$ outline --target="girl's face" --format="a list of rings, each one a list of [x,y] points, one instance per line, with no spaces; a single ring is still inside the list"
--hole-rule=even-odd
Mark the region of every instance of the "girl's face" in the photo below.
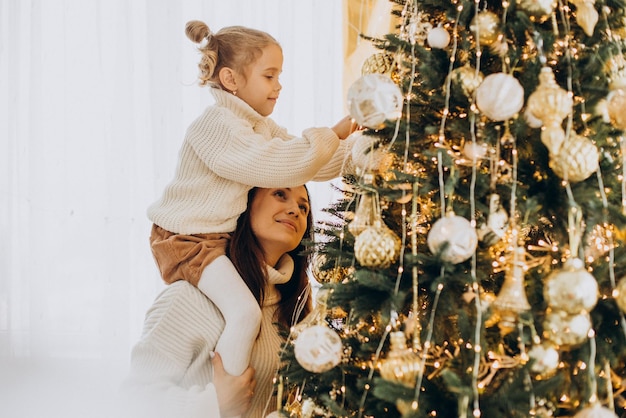
[[[282,87],[279,81],[279,76],[282,72],[283,56],[281,48],[278,45],[272,44],[263,49],[262,54],[257,61],[247,67],[245,77],[241,74],[237,75],[237,88],[236,95],[243,100],[262,116],[269,116],[273,111],[280,92]]]
[[[281,256],[296,248],[302,240],[307,228],[307,216],[310,210],[310,205],[306,188],[302,186],[291,188],[262,188],[257,190],[250,207],[250,222],[252,230],[265,255],[267,264],[274,266]]]

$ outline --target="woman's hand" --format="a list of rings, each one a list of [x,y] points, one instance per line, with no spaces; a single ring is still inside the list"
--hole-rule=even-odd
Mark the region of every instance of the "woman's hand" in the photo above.
[[[357,124],[350,116],[346,116],[338,122],[331,128],[340,139],[345,139],[358,128]]]
[[[234,376],[227,374],[223,366],[222,360],[219,354],[216,352],[212,361],[213,371],[213,382],[217,395],[221,416],[225,418],[237,416],[241,415],[249,409],[256,384],[254,376],[255,372],[252,367],[248,367],[241,376]]]

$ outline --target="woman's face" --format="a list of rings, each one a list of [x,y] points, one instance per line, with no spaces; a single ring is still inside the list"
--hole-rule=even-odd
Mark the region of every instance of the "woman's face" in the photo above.
[[[250,207],[250,222],[252,230],[262,249],[269,265],[274,265],[282,255],[296,248],[301,241],[307,229],[307,216],[310,210],[310,205],[306,188],[302,186],[291,188],[261,188],[257,190]]]

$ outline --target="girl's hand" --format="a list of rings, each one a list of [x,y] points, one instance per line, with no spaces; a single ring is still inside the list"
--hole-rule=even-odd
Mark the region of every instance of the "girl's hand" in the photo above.
[[[222,360],[219,354],[216,352],[212,361],[213,371],[213,383],[215,387],[217,395],[221,417],[232,417],[241,415],[249,409],[256,385],[256,381],[254,377],[255,372],[252,367],[248,367],[241,376],[234,376],[227,374],[223,366]]]
[[[340,139],[344,139],[348,137],[352,133],[357,130],[358,127],[356,123],[350,116],[346,116],[338,122],[331,128]]]

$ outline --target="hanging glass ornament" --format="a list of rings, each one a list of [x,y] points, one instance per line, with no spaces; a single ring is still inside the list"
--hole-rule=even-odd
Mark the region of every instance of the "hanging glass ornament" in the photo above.
[[[353,236],[356,237],[366,229],[374,224],[374,222],[380,218],[380,213],[378,197],[373,188],[374,175],[370,173],[368,173],[363,176],[364,191],[360,196],[353,220],[348,225],[348,229]]]
[[[528,351],[528,355],[531,361],[530,371],[542,377],[547,377],[553,374],[557,369],[559,364],[560,358],[558,350],[552,344],[543,342],[545,343],[535,345]]]
[[[574,415],[573,418],[619,418],[613,411],[608,408],[604,407],[599,403],[596,402],[592,405],[586,407]]]
[[[476,161],[479,162],[487,157],[487,155],[489,148],[487,144],[483,142],[468,141],[463,144],[462,154],[469,163]]]
[[[557,4],[556,0],[518,0],[517,5],[519,9],[525,11],[531,18],[531,20],[542,22],[546,20],[551,16],[555,9]]]
[[[551,154],[549,164],[550,168],[561,178],[574,183],[582,181],[586,179],[599,169],[599,153],[597,147],[588,139],[582,136],[572,133],[556,154]]]
[[[610,121],[615,127],[622,130],[626,130],[626,89],[621,88],[611,91],[606,98],[607,104],[607,110]]]
[[[385,121],[395,121],[400,117],[404,100],[402,92],[389,76],[381,74],[366,74],[357,79],[350,87],[347,93],[347,102],[350,114],[359,125],[373,129],[382,129],[385,125]]]
[[[590,312],[595,306],[598,300],[599,290],[597,282],[593,275],[588,272],[584,267],[584,262],[578,258],[571,258],[563,264],[563,268],[552,273],[548,277],[545,282],[543,292],[544,298],[549,307],[555,310],[560,310],[572,314],[576,314],[586,312]]]
[[[500,196],[493,192],[489,197],[489,212],[486,223],[482,224],[477,233],[479,240],[489,247],[500,241],[504,236],[507,230],[509,217],[507,212],[502,205]]]
[[[367,228],[356,237],[354,245],[355,257],[361,266],[373,268],[387,268],[397,260],[400,252],[401,245],[401,241],[394,232],[385,225],[381,218],[375,220],[373,224]]]
[[[383,378],[390,381],[396,382],[408,387],[415,387],[416,381],[421,368],[421,361],[418,355],[406,346],[406,337],[403,331],[390,332],[390,349],[386,358],[381,361],[380,368],[380,373]]]
[[[583,30],[587,36],[592,36],[599,18],[598,12],[595,8],[595,0],[570,0],[576,7],[576,21]]]
[[[435,222],[428,233],[427,242],[429,248],[432,253],[437,255],[444,261],[456,264],[463,262],[473,255],[477,247],[478,239],[476,231],[469,221],[463,217],[457,215],[451,210],[447,212],[445,217],[441,218]]]
[[[449,45],[450,41],[450,33],[442,26],[440,25],[434,28],[433,28],[428,32],[427,39],[428,44],[431,48],[440,49],[444,49]]]
[[[543,123],[540,119],[536,118],[526,107],[526,109],[523,114],[525,120],[527,124],[530,128],[538,128],[542,127]]]
[[[523,247],[515,247],[511,253],[511,258],[507,266],[504,282],[496,298],[491,305],[493,314],[499,318],[498,325],[502,334],[504,335],[509,333],[516,329],[516,325],[520,314],[527,311],[531,308],[527,298],[524,286],[524,274],[527,267],[525,261],[526,254]]]
[[[550,67],[542,67],[539,77],[539,83],[536,90],[530,95],[527,101],[527,111],[535,118],[540,120],[544,128],[541,133],[541,139],[548,149],[550,153],[554,154],[558,152],[565,140],[565,133],[561,125],[564,118],[571,114],[573,107],[573,100],[570,94],[559,86],[556,82],[554,74]]]
[[[495,42],[500,34],[500,18],[495,13],[488,11],[480,11],[472,20],[470,26],[470,30],[478,37],[478,41],[481,45],[488,46]]]
[[[471,99],[473,96],[476,90],[484,80],[484,76],[469,64],[465,64],[452,70],[449,76],[453,84],[460,87],[461,90],[465,96]]]
[[[382,52],[374,54],[364,61],[361,70],[361,75],[374,74],[381,74],[389,76],[395,84],[399,84],[401,81],[401,75],[396,60],[393,55],[387,52]]]
[[[319,284],[336,283],[340,283],[349,278],[353,270],[351,267],[335,266],[324,267],[327,263],[327,255],[322,253],[316,253],[313,257],[311,265],[311,271],[314,278]]]
[[[518,80],[513,76],[505,73],[494,73],[487,76],[479,86],[476,93],[476,104],[481,112],[489,118],[495,121],[503,121],[512,117],[522,109],[524,102],[524,91],[522,86]]]
[[[543,322],[543,337],[564,349],[572,348],[581,344],[587,340],[589,332],[592,328],[590,316],[587,312],[574,315],[570,315],[563,311],[549,311],[546,315]]]
[[[614,294],[614,298],[618,307],[622,310],[622,312],[626,313],[626,277],[622,277],[618,282]]]

